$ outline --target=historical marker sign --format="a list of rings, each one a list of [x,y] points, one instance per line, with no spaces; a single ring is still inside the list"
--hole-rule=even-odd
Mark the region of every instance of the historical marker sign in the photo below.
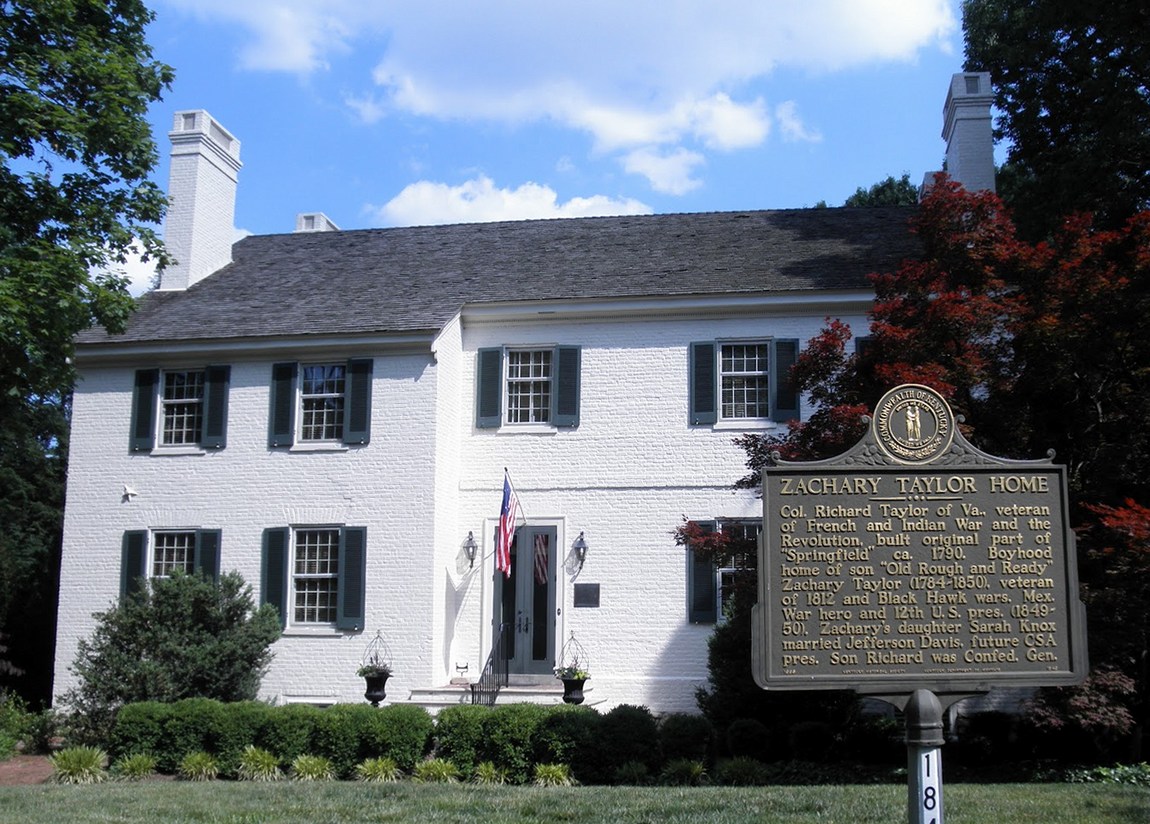
[[[848,453],[823,462],[778,464],[763,471],[764,522],[759,555],[759,599],[754,618],[754,672],[757,683],[767,689],[848,689],[887,694],[927,689],[937,692],[981,691],[1000,685],[1034,686],[1079,683],[1086,675],[1085,620],[1079,596],[1073,537],[1067,519],[1065,471],[1049,461],[1011,461],[982,453],[964,439],[945,400],[927,386],[905,385],[888,392],[877,405],[868,435]]]

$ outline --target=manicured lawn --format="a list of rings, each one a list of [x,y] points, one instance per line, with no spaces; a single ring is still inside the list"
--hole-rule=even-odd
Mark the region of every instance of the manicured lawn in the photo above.
[[[551,788],[418,785],[407,781],[391,785],[366,785],[349,782],[260,784],[229,782],[197,784],[166,780],[135,784],[105,784],[97,786],[26,786],[0,789],[0,821],[27,824],[114,822],[157,824],[353,824],[357,822],[407,822],[423,824],[446,822],[587,822],[622,822],[634,824],[734,824],[738,822],[785,822],[789,824],[894,824],[907,821],[905,786],[836,786],[745,788],[659,788],[603,787]],[[944,786],[946,824],[1146,824],[1150,819],[1150,789],[1107,785],[1022,784],[1004,785],[955,784]]]

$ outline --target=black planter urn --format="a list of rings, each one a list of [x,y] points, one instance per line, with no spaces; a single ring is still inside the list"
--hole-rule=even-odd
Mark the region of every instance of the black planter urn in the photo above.
[[[379,673],[377,674],[368,674],[363,676],[366,683],[366,689],[364,696],[371,704],[374,707],[378,707],[379,703],[386,698],[386,683],[391,673]]]
[[[562,678],[564,689],[562,699],[565,703],[578,705],[584,701],[584,697],[583,690],[586,678]]]

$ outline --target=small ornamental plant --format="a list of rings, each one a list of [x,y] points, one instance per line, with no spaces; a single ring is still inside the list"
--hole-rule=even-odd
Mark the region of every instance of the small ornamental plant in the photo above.
[[[356,674],[362,678],[388,676],[392,674],[390,653],[381,633],[377,632],[376,636],[368,645]]]
[[[570,664],[558,667],[554,670],[556,678],[563,680],[581,679],[584,680],[590,678],[590,673],[581,667],[577,661]]]
[[[357,676],[362,677],[367,677],[390,676],[391,672],[390,666],[381,662],[363,663],[357,670]]]
[[[588,665],[588,657],[581,644],[577,641],[573,634],[564,646],[557,666],[554,668],[555,678],[562,680],[585,680],[591,677]]]

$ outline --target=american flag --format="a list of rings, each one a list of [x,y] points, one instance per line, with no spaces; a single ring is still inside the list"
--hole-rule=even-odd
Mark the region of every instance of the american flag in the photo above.
[[[509,476],[505,470],[502,502],[496,541],[495,565],[497,571],[502,571],[506,577],[511,577],[511,549],[516,529],[516,523],[519,517],[519,502],[510,482]]]
[[[547,534],[541,532],[535,534],[534,543],[534,577],[537,584],[544,585],[547,583],[548,573],[548,545],[549,543]]]

